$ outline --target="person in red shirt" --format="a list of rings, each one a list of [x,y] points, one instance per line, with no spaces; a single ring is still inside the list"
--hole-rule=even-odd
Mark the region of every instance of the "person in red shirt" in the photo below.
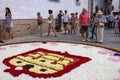
[[[89,41],[88,36],[88,32],[89,20],[89,16],[86,9],[84,7],[82,12],[79,16],[79,21],[81,29],[80,27],[80,29],[82,36],[83,40],[81,41]],[[86,32],[86,38],[84,35]]]

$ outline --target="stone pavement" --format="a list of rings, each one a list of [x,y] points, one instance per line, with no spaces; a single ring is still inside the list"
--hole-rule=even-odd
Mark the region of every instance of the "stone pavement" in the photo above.
[[[37,35],[33,35],[21,37],[17,37],[11,40],[7,41],[4,42],[7,43],[22,42],[33,41],[37,41],[41,40],[39,41],[46,40],[51,40],[49,41],[53,40],[57,41],[56,40],[58,41],[60,40],[64,41],[62,40],[67,41],[72,41],[81,42],[82,40],[81,33],[80,35],[79,29],[76,34],[71,34],[73,35],[69,34],[66,35],[62,32],[58,32],[57,34],[59,35],[56,37],[55,38],[53,33],[51,33],[49,37],[47,37],[47,33],[44,33],[42,37],[38,34]],[[114,29],[105,29],[104,36],[104,41],[103,45],[112,46],[110,47],[119,48],[120,50],[120,34],[114,34]],[[92,43],[92,41],[91,41],[87,43]],[[91,35],[91,34],[92,33],[88,34]],[[96,44],[95,42],[94,44]]]

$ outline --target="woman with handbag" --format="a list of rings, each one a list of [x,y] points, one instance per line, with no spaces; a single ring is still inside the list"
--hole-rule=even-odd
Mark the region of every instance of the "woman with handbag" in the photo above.
[[[105,17],[104,15],[103,17],[103,13],[100,9],[97,14],[96,23],[97,21],[97,42],[102,44],[103,42],[104,30],[104,26],[106,22],[107,24],[107,21]]]
[[[96,31],[96,15],[97,14],[93,13],[90,20],[91,31],[92,35],[91,34],[90,40],[91,38],[93,42],[94,36],[95,34],[95,40],[97,38]]]

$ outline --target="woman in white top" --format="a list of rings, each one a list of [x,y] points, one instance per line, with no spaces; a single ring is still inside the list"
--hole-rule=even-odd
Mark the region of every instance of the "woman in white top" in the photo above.
[[[63,25],[65,32],[66,35],[66,31],[69,29],[67,27],[69,20],[69,15],[67,14],[67,10],[65,10],[65,13],[63,17]],[[68,32],[69,32],[70,31],[68,31]]]

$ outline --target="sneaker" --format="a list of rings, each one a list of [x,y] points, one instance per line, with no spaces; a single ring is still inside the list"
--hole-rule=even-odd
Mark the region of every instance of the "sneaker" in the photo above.
[[[91,41],[88,39],[86,39],[86,41]]]
[[[81,40],[84,42],[85,42],[85,39]]]
[[[0,43],[4,43],[4,41],[0,40]]]

